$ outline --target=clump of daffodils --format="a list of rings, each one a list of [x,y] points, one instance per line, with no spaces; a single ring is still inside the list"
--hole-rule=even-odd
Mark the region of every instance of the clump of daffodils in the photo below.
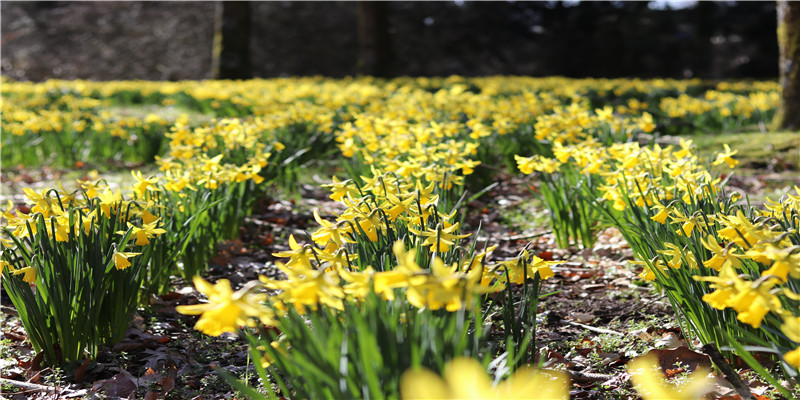
[[[6,222],[3,245],[10,248],[17,248],[24,240],[26,243],[40,239],[38,220],[44,220],[45,236],[56,242],[68,242],[76,240],[78,235],[103,235],[118,238],[111,241],[118,241],[125,236],[132,236],[135,246],[144,246],[149,244],[151,239],[158,237],[166,232],[161,226],[163,222],[154,214],[156,205],[150,202],[126,200],[119,189],[113,190],[99,181],[80,181],[79,185],[82,189],[82,196],[77,192],[68,192],[63,188],[44,189],[38,192],[28,188],[24,188],[26,200],[30,207],[27,213],[15,208],[10,201],[2,215]],[[140,254],[139,252],[127,252],[118,247],[113,254],[113,264],[118,269],[124,269],[131,265],[129,259]],[[12,264],[8,264],[8,269],[16,274],[25,273],[26,281],[32,282],[35,276],[34,267],[27,265],[20,268]],[[128,229],[113,232],[104,230],[104,223],[98,223],[99,219],[103,221],[112,220]]]

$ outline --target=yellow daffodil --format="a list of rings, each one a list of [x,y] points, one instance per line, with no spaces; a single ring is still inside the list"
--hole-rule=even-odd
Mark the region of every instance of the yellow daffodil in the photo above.
[[[546,261],[534,255],[530,261],[526,259],[530,256],[526,250],[517,258],[500,263],[507,269],[511,283],[520,284],[524,283],[523,280],[526,274],[529,279],[532,279],[538,272],[540,279],[545,280],[555,275],[550,267],[550,265],[560,264],[560,262],[554,261]]]
[[[128,258],[140,255],[142,253],[126,252],[113,252],[113,261],[116,269],[121,270],[128,268],[131,264]]]
[[[132,229],[132,235],[136,238],[135,243],[137,245],[142,246],[146,245],[150,243],[150,238],[157,237],[167,231],[161,228],[155,228],[159,220],[157,219],[150,223],[146,223],[140,228],[128,222],[129,229]],[[125,231],[119,231],[118,234],[125,234]]]
[[[145,198],[145,195],[148,190],[151,190],[158,181],[157,177],[144,178],[141,171],[135,170],[136,171],[131,171],[131,173],[136,182],[133,186],[133,190],[139,199]]]
[[[29,283],[35,283],[37,276],[37,272],[35,268],[30,266],[18,269],[12,271],[12,275],[18,275],[23,274],[23,281]]]
[[[719,165],[723,163],[727,164],[729,168],[734,168],[739,162],[731,157],[739,152],[737,151],[731,151],[731,150],[728,144],[724,144],[724,152],[717,155],[716,160],[711,165]]]
[[[240,326],[252,324],[252,317],[265,324],[275,325],[272,312],[261,304],[266,299],[266,295],[253,293],[246,287],[234,293],[229,281],[221,278],[214,286],[202,278],[197,276],[193,279],[196,289],[208,297],[208,303],[182,306],[177,306],[175,310],[182,314],[201,315],[194,328],[210,336],[218,336],[225,332],[236,332]]]
[[[729,245],[725,247],[720,246],[712,235],[708,235],[705,239],[701,239],[702,245],[712,253],[712,257],[702,263],[707,267],[720,271],[726,263],[727,264],[734,268],[739,268],[741,264],[740,258],[741,254],[736,253],[736,249]]]
[[[50,189],[43,189],[41,193],[37,193],[31,189],[27,188],[23,188],[23,190],[30,203],[35,205],[31,208],[31,212],[35,213],[37,212],[42,213],[43,217],[46,218],[58,213],[63,213],[63,207],[56,197],[52,196],[52,198],[49,193]]]
[[[708,377],[710,371],[700,367],[687,378],[687,382],[679,386],[667,382],[657,365],[658,360],[653,354],[633,359],[628,365],[628,369],[631,379],[637,390],[644,400],[700,400],[705,394],[713,389],[713,380]]]
[[[452,360],[445,366],[444,379],[428,369],[409,369],[402,375],[400,384],[401,398],[405,400],[420,399],[543,399],[569,399],[569,379],[565,373],[554,371],[536,371],[530,368],[520,368],[508,379],[494,386],[486,371],[477,360],[462,357]]]
[[[286,263],[286,267],[293,268],[297,266],[307,269],[311,269],[311,259],[313,255],[310,250],[304,246],[300,246],[292,235],[290,235],[289,240],[290,251],[278,252],[271,255],[282,258],[287,257],[291,259]]]
[[[797,348],[788,352],[783,355],[784,360],[790,365],[796,368],[800,368],[800,347],[797,347]]]
[[[660,204],[654,204],[652,209],[659,210],[656,214],[651,217],[651,219],[664,225],[672,210],[671,207],[666,207]]]

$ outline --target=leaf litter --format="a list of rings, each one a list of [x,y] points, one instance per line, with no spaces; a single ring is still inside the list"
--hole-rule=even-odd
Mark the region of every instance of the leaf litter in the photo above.
[[[597,243],[591,249],[558,249],[552,234],[539,221],[526,227],[511,226],[502,218],[532,196],[523,181],[502,174],[497,186],[482,197],[468,203],[465,231],[480,229],[478,247],[498,245],[492,256],[499,260],[515,257],[526,245],[542,259],[563,261],[552,268],[556,276],[544,282],[542,293],[552,293],[539,303],[540,319],[536,338],[543,367],[567,369],[572,380],[571,399],[638,399],[625,366],[632,359],[648,354],[656,355],[665,378],[677,380],[700,367],[710,368],[708,356],[696,351],[700,343],[688,342],[678,327],[676,316],[662,294],[638,278],[637,271],[627,263],[634,256],[616,229],[607,229],[600,233]],[[0,393],[10,399],[79,398],[88,397],[162,399],[231,399],[239,396],[215,374],[214,368],[224,368],[243,379],[249,376],[251,385],[258,385],[246,343],[234,335],[224,334],[216,338],[205,336],[192,329],[196,317],[177,314],[174,306],[200,303],[203,297],[187,282],[175,277],[175,292],[152,298],[150,310],[140,310],[122,342],[100,352],[97,361],[86,361],[72,372],[42,368],[7,297],[2,295],[3,351],[0,361],[3,383]],[[288,250],[288,235],[305,235],[313,224],[312,210],[317,209],[323,218],[341,211],[340,205],[328,199],[326,191],[304,184],[299,200],[261,199],[241,230],[239,239],[220,244],[206,277],[211,282],[224,278],[230,280],[235,289],[261,274],[273,277],[280,276],[273,253]],[[727,400],[740,398],[732,386],[722,376],[715,376],[715,390],[705,398]],[[741,375],[756,398],[769,398],[770,389],[739,365]],[[532,208],[529,215],[534,219],[547,211]],[[746,182],[749,190],[756,186],[751,178]]]

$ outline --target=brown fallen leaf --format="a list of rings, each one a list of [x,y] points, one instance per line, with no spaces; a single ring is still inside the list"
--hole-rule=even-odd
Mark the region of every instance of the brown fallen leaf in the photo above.
[[[674,333],[670,332],[666,332],[662,337],[655,341],[654,345],[657,347],[672,348],[676,348],[681,346],[685,344],[685,342],[679,338]]]
[[[553,261],[554,259],[554,255],[552,251],[541,251],[537,253],[538,257],[544,260],[545,261]]]
[[[148,390],[144,397],[143,396],[143,400],[156,400],[160,398],[161,396],[161,394],[157,392],[151,391],[153,390]]]
[[[143,376],[139,377],[139,384],[153,384],[162,380],[163,380],[163,376],[159,373],[158,373],[152,368],[147,368]]]
[[[125,342],[119,343],[113,346],[112,351],[116,353],[123,352],[129,352],[145,348],[155,348],[154,343],[146,341],[140,342]]]
[[[582,323],[588,323],[592,322],[595,318],[595,315],[589,313],[577,312],[571,312],[568,318],[573,321],[575,322]]]
[[[167,372],[167,376],[162,380],[162,392],[165,396],[170,390],[174,389],[177,376],[177,367],[174,362],[170,362]]]
[[[42,369],[41,365],[44,359],[44,355],[43,351],[41,351],[31,360],[29,365],[28,366],[29,369],[33,371],[37,371]]]
[[[162,295],[158,296],[161,300],[166,301],[172,301],[181,299],[184,295],[180,293],[173,291]]]
[[[42,380],[41,375],[44,370],[39,370],[35,375],[28,379],[27,383],[32,383],[37,384],[41,382]]]
[[[126,371],[123,370],[111,378],[95,382],[92,388],[93,391],[98,391],[102,390],[106,395],[126,398],[136,391],[137,387],[136,378]]]
[[[166,376],[162,382],[162,394],[164,394],[165,395],[175,387],[175,378],[171,376]]]
[[[25,340],[25,336],[16,334],[11,332],[4,332],[3,334],[4,338],[14,341],[23,341]]]
[[[74,374],[74,378],[76,383],[82,383],[83,381],[86,370],[91,360],[87,358],[82,363],[75,371]]]
[[[678,368],[678,363],[688,371],[690,372],[695,370],[699,367],[703,367],[710,370],[712,365],[711,361],[707,355],[693,351],[685,346],[681,346],[674,349],[653,349],[645,355],[654,355],[658,358],[660,370],[665,371]]]

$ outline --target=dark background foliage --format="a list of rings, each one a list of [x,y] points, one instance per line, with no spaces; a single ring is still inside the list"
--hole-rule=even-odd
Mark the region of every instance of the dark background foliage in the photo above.
[[[773,79],[778,75],[775,2],[700,2],[688,8],[673,9],[646,2],[390,2],[385,5],[388,39],[384,49],[390,57],[386,76],[463,75],[556,75],[576,77],[698,77],[712,79],[758,78]],[[38,81],[51,78],[72,79],[138,79],[167,80],[212,78],[212,53],[217,2],[1,2],[2,19],[2,74],[15,79]],[[250,5],[252,73],[258,77],[317,75],[340,77],[358,74],[359,52],[358,28],[360,20],[356,2],[255,2]]]

